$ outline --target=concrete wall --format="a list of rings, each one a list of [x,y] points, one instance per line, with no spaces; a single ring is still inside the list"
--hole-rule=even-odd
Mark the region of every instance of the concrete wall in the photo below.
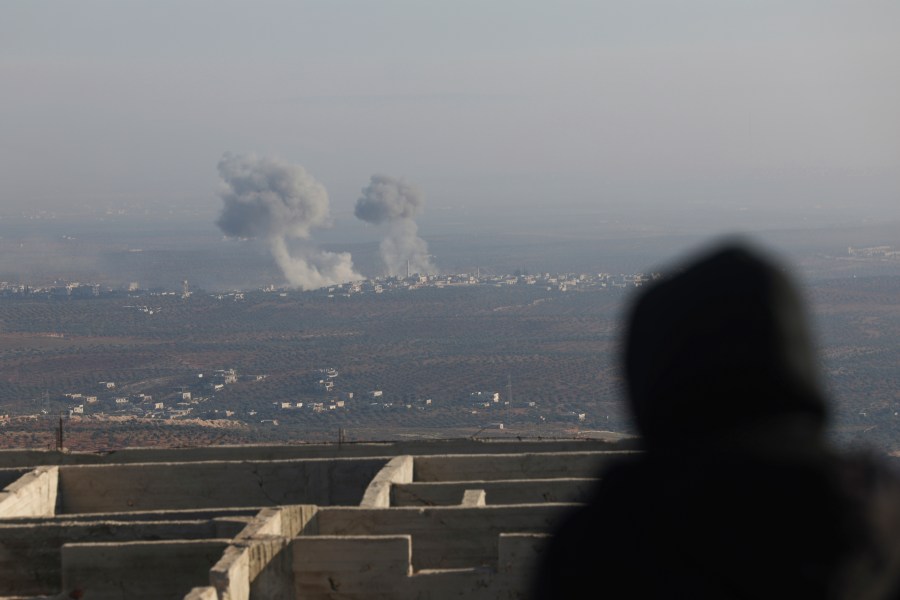
[[[54,515],[57,503],[58,477],[59,467],[39,467],[34,470],[26,473],[0,491],[0,519],[18,517],[37,517]]]
[[[226,555],[211,571],[211,581],[222,591],[221,596],[230,600],[244,600],[248,598],[263,598],[277,600],[288,600],[292,598],[293,580],[289,541],[302,530],[317,511],[317,507],[308,504],[262,509],[234,540],[233,544],[237,551]]]
[[[300,531],[316,513],[317,507],[308,505],[265,508],[250,519],[210,571],[210,582],[221,600],[248,600],[252,598],[264,598],[268,600],[291,600],[293,596],[293,578],[290,539]]]
[[[220,600],[250,600],[250,552],[247,547],[230,545],[223,551],[223,555],[211,569],[209,574],[210,582],[217,591]]]
[[[293,600],[293,578],[290,539],[279,536],[261,536],[256,538],[233,543],[224,552],[222,557],[210,570],[209,579],[221,600],[249,600],[253,598],[271,600]]]
[[[414,466],[414,482],[528,479],[575,478],[587,478],[596,477],[601,469],[611,461],[631,453],[627,451],[612,452],[531,453],[520,454],[416,456]]]
[[[506,533],[499,536],[499,561],[498,571],[507,577],[509,587],[519,592],[512,597],[530,598],[528,591],[534,589],[534,581],[543,558],[551,534],[519,533]]]
[[[620,440],[621,436],[611,436],[609,440],[476,440],[466,439],[444,440],[420,440],[389,442],[366,442],[268,446],[256,445],[185,448],[135,448],[101,453],[85,452],[62,452],[47,450],[0,450],[0,468],[29,467],[45,465],[119,464],[158,462],[191,462],[257,460],[255,461],[319,458],[395,456],[405,454],[418,455],[445,454],[595,451],[623,448],[634,444],[634,438]]]
[[[314,517],[318,510],[318,507],[311,505],[290,505],[277,508],[281,513],[282,530],[281,535],[292,538],[300,534]]]
[[[68,522],[55,520],[42,524],[0,524],[0,594],[46,594],[59,592],[60,581],[61,547],[68,543],[109,542],[120,541],[230,538],[238,534],[245,523],[224,523],[216,520],[202,521],[128,522]]]
[[[186,595],[185,595],[183,600],[218,600],[218,594],[216,588],[211,586],[203,586],[194,588]]]
[[[176,463],[162,463],[123,465],[73,466],[60,468],[60,513],[79,513],[201,508],[206,507],[269,506],[285,504],[358,505],[368,484],[377,472],[388,462],[388,458],[363,459],[314,459],[301,461]]]
[[[370,508],[388,508],[391,504],[391,493],[392,485],[398,483],[408,483],[413,481],[413,457],[409,455],[405,455],[392,458],[372,480],[367,489],[359,506]]]
[[[381,599],[411,597],[401,593],[403,585],[411,574],[411,541],[408,535],[386,536],[357,536],[350,538],[329,536],[299,537],[292,542],[294,581],[294,598],[320,599],[340,597],[349,599],[362,598]]]
[[[88,522],[95,521],[160,521],[183,520],[205,520],[217,518],[224,518],[252,516],[257,515],[259,507],[236,507],[234,508],[215,508],[176,510],[161,510],[126,512],[92,513],[55,515],[51,518],[17,518],[14,523],[19,525],[32,524],[42,525],[48,523],[68,521]]]
[[[582,503],[587,501],[598,480],[586,478],[576,479],[537,479],[485,481],[443,482],[420,482],[393,484],[391,491],[391,506],[447,506],[460,504],[465,490],[482,489],[486,492],[486,504],[495,505],[549,502]]]
[[[268,539],[257,539],[248,545],[250,588],[250,598],[273,600],[293,600],[293,573],[291,567],[293,561],[290,542],[290,538],[279,537]]]
[[[113,514],[130,520],[109,520],[109,515],[92,514],[76,519],[59,516],[47,519],[25,519],[0,524],[0,596],[11,594],[56,594],[60,589],[62,547],[66,544],[205,539],[233,540],[205,579],[198,583],[213,582],[220,590],[224,599],[244,598],[251,592],[255,598],[292,599],[293,577],[289,552],[290,539],[300,533],[318,509],[310,504],[261,509],[212,509],[204,511],[161,511]],[[177,516],[200,516],[195,519],[178,519]]]
[[[207,585],[210,569],[221,557],[228,545],[226,540],[198,540],[194,541],[169,541],[116,543],[68,544],[62,547],[62,597],[82,598],[86,600],[180,600],[194,588]]]
[[[573,505],[554,502],[558,500],[581,500],[593,483],[590,479],[606,461],[622,454],[593,451],[602,445],[575,443],[468,442],[418,442],[432,454],[389,456],[404,444],[297,447],[306,453],[358,453],[363,458],[325,458],[278,460],[246,460],[248,455],[296,451],[295,447],[202,449],[190,453],[192,459],[217,454],[245,459],[236,461],[159,462],[159,455],[176,456],[179,451],[128,451],[130,459],[152,452],[157,459],[144,463],[77,465],[43,468],[16,478],[22,470],[0,471],[16,489],[45,490],[44,500],[23,503],[37,512],[0,525],[0,582],[11,582],[0,594],[83,593],[83,598],[184,597],[248,600],[252,598],[293,599],[300,585],[312,597],[417,597],[437,599],[463,594],[477,598],[518,598],[528,578],[522,568],[538,550],[538,542]],[[568,446],[592,450],[572,453],[545,452]],[[392,500],[417,506],[392,508]],[[458,450],[449,456],[434,453],[450,449]],[[460,506],[467,490],[469,504]],[[54,454],[73,461],[69,454]]]
[[[353,536],[410,535],[412,539],[412,563],[416,570],[476,567],[488,566],[496,568],[498,557],[498,538],[501,533],[550,533],[564,512],[573,509],[573,504],[542,504],[509,506],[412,508],[371,509],[359,508],[320,508],[305,530],[303,535]]]
[[[413,542],[408,535],[346,537],[316,536],[296,538],[292,544],[295,578],[294,597],[309,600],[323,600],[337,598],[360,599],[426,598],[433,600],[465,597],[474,600],[527,598],[536,563],[547,537],[539,534],[500,534],[498,544],[498,568],[467,568],[447,570],[439,569],[413,572],[410,553]]]

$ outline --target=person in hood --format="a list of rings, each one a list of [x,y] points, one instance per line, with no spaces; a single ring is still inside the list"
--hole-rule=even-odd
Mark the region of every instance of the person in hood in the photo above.
[[[826,441],[827,406],[817,374],[817,363],[799,294],[781,268],[747,244],[729,242],[697,258],[676,274],[659,280],[637,298],[629,317],[623,358],[630,406],[641,436],[642,450],[603,471],[591,502],[565,520],[545,549],[536,587],[537,598],[835,599],[900,598],[900,487],[891,473],[869,457],[840,455]]]

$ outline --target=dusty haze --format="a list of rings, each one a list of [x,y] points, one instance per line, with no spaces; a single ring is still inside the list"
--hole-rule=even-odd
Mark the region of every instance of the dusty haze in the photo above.
[[[215,163],[224,150],[277,158],[303,167],[328,189],[334,222],[346,221],[363,237],[368,229],[352,216],[361,185],[373,173],[401,174],[428,193],[428,214],[416,222],[424,239],[449,219],[475,227],[485,212],[545,211],[549,220],[573,224],[582,210],[628,209],[628,216],[662,213],[701,219],[711,232],[742,228],[774,211],[791,227],[824,217],[858,223],[900,218],[900,87],[900,4],[893,2],[608,2],[481,2],[425,3],[408,1],[323,3],[168,1],[45,3],[11,0],[0,5],[0,76],[4,83],[0,152],[0,213],[4,216],[23,213],[164,215],[189,209],[211,223],[219,209]]]

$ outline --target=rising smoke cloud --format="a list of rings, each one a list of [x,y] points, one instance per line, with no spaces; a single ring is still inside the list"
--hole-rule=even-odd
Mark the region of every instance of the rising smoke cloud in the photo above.
[[[424,196],[418,188],[399,179],[384,175],[375,174],[371,177],[369,185],[362,189],[362,195],[357,201],[355,209],[356,217],[366,222],[375,224],[388,223],[388,233],[380,245],[381,257],[390,276],[405,275],[408,263],[411,272],[426,273],[436,271],[429,258],[427,244],[417,235],[418,227],[414,220],[424,209]]]
[[[329,200],[324,186],[313,178],[303,167],[271,159],[225,153],[217,165],[222,184],[219,194],[224,205],[216,225],[228,236],[265,239],[269,244],[272,255],[289,284],[300,289],[312,289],[364,278],[354,270],[350,254],[326,252],[312,247],[304,247],[292,253],[288,240],[308,240],[313,229],[327,226],[329,222]]]

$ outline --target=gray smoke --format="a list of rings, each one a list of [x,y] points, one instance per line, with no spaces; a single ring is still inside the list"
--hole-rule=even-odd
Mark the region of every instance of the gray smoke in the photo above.
[[[329,221],[329,203],[326,189],[299,165],[292,165],[271,159],[225,153],[217,165],[222,184],[219,194],[223,201],[223,208],[217,224],[227,236],[264,239],[269,242],[272,255],[290,285],[302,289],[313,289],[363,278],[354,270],[350,253],[333,253],[305,247],[293,255],[287,242],[292,239],[308,239],[313,228],[327,226]]]
[[[418,227],[413,218],[421,213],[424,207],[424,196],[418,188],[401,180],[385,175],[376,174],[371,177],[369,185],[362,190],[362,196],[356,201],[355,216],[364,221],[375,224],[388,223],[388,233],[380,245],[381,256],[389,275],[405,275],[408,263],[411,272],[428,273],[436,270],[429,258],[427,244],[417,234]]]

